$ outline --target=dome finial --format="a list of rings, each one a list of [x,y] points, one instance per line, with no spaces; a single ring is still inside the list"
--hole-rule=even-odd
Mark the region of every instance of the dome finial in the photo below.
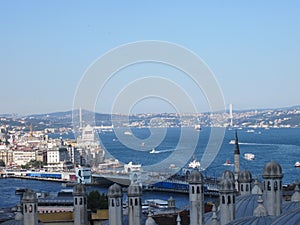
[[[295,191],[292,196],[291,199],[291,201],[296,202],[300,201],[299,185],[299,181],[297,180],[296,180],[295,185],[294,191]]]
[[[257,217],[260,217],[267,216],[267,211],[263,205],[262,192],[261,188],[258,188],[258,201],[257,199],[258,204],[257,208],[254,210],[253,215]]]

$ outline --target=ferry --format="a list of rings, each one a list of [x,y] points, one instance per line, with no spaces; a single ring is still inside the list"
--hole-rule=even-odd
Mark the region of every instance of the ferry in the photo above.
[[[222,165],[227,166],[232,166],[235,165],[231,163],[230,160],[226,160],[226,162]]]
[[[163,200],[159,199],[149,199],[145,201],[147,206],[147,204],[150,206],[155,208],[164,209],[168,208],[168,201]]]
[[[201,125],[195,125],[194,128],[195,130],[200,131],[201,129]]]
[[[160,152],[158,151],[153,148],[149,153],[152,154],[156,154]]]
[[[251,153],[245,153],[244,156],[245,159],[248,160],[254,160],[255,159],[255,155]]]
[[[300,167],[300,161],[297,161],[294,166],[296,167]]]

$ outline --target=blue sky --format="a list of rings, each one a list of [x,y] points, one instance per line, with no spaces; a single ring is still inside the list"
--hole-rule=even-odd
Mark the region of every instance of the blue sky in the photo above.
[[[299,97],[300,71],[299,67],[300,51],[300,3],[296,1],[147,1],[29,1],[0,1],[0,45],[1,113],[16,113],[23,114],[71,110],[76,89],[85,71],[97,58],[113,48],[131,42],[146,40],[160,40],[176,43],[189,49],[201,57],[214,73],[223,92],[226,104],[232,103],[235,109],[277,107],[299,105]],[[167,102],[160,104],[152,100],[139,105],[134,111],[169,111]],[[121,78],[122,82],[117,81],[118,75],[113,80],[117,83],[111,84],[111,90],[121,88],[118,84],[126,82],[126,74]],[[170,70],[149,71],[150,75],[165,71],[164,76],[171,79],[175,72]],[[109,111],[109,104],[98,102],[97,111]],[[183,81],[183,87],[188,90],[193,90],[193,86]],[[198,95],[196,91],[189,94],[196,100]],[[199,95],[200,102],[204,104],[205,99]],[[106,96],[111,95],[107,91]],[[205,106],[200,109],[206,110]]]

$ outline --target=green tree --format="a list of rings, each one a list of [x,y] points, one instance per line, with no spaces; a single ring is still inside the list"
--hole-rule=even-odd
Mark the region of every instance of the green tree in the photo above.
[[[87,205],[88,209],[90,209],[94,212],[98,210],[96,209],[108,209],[108,197],[103,192],[101,196],[98,190],[94,190],[90,192],[87,197]]]
[[[5,164],[3,160],[1,158],[0,160],[0,167],[5,167]]]

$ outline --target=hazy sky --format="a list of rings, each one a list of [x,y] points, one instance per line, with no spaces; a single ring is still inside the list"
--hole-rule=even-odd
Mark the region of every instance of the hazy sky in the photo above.
[[[72,108],[75,91],[85,71],[100,56],[119,45],[142,40],[160,40],[176,43],[189,49],[198,55],[212,70],[223,92],[226,104],[232,103],[235,109],[277,107],[299,105],[300,67],[300,1],[294,1],[145,1],[0,1],[0,41],[1,113],[41,113],[70,110]],[[143,76],[162,76],[168,79],[174,79],[191,95],[193,99],[203,103],[205,99],[191,83],[176,71],[164,67],[151,69],[148,65],[141,65],[134,69],[129,68],[112,77],[97,105],[97,111],[109,111],[110,103],[113,99],[108,98],[114,93],[118,94],[122,88],[139,77],[139,73]],[[168,111],[169,104],[165,102],[157,103],[152,98],[136,105],[135,111]]]

